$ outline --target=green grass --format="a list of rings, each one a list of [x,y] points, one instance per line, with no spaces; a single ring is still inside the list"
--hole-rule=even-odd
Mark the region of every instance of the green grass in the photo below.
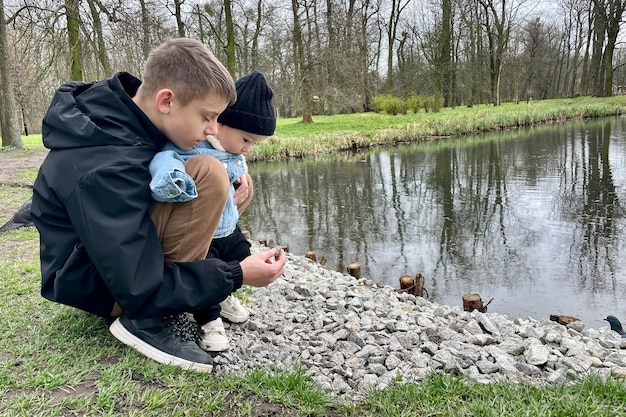
[[[583,376],[569,385],[535,387],[524,384],[482,384],[454,375],[434,375],[419,384],[397,384],[383,391],[373,391],[361,401],[340,401],[314,384],[311,376],[301,368],[278,372],[259,370],[245,375],[199,374],[157,364],[116,341],[110,334],[104,321],[72,308],[51,303],[41,297],[38,255],[38,234],[32,227],[0,234],[0,326],[3,332],[0,338],[0,415],[7,416],[287,416],[364,416],[368,417],[433,416],[626,416],[626,385],[623,379],[613,378],[603,381]],[[279,119],[275,137],[257,146],[264,158],[326,154],[338,149],[389,145],[405,140],[414,142],[427,141],[434,146],[444,146],[452,141],[433,141],[433,137],[471,134],[480,131],[494,131],[572,118],[593,117],[622,113],[626,99],[620,97],[608,99],[586,98],[467,108],[445,109],[440,113],[397,115],[363,114],[326,117],[316,116],[314,125],[304,125],[296,119]],[[0,203],[5,209],[0,215],[0,224],[4,223],[31,193],[27,187],[11,187],[0,185]],[[41,147],[41,136],[31,135],[23,141],[28,150]],[[30,182],[35,177],[31,169],[18,174],[19,182]],[[0,159],[10,156],[11,150],[0,151]]]

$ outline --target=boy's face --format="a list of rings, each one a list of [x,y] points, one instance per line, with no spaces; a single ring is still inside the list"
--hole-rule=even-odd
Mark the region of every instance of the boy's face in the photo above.
[[[227,99],[217,94],[208,94],[205,98],[192,101],[185,106],[181,106],[175,95],[172,96],[169,103],[169,110],[165,116],[161,127],[163,132],[168,138],[172,142],[181,149],[185,150],[189,150],[200,143],[208,135],[217,135],[217,117],[229,104]]]
[[[262,141],[268,138],[268,136],[260,135],[251,133],[218,123],[218,130],[217,137],[225,151],[237,155],[249,153],[253,145]]]

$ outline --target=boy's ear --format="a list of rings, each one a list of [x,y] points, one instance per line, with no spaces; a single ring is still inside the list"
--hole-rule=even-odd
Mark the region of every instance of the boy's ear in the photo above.
[[[171,104],[174,93],[169,89],[161,89],[156,93],[155,98],[155,103],[159,112],[166,114],[170,112],[171,108]]]

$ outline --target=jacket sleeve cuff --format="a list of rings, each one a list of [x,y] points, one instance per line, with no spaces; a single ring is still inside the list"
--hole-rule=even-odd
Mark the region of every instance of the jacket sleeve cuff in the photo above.
[[[233,284],[233,291],[240,289],[243,284],[243,274],[241,266],[239,261],[232,261],[227,263],[230,268],[232,276],[231,277]]]

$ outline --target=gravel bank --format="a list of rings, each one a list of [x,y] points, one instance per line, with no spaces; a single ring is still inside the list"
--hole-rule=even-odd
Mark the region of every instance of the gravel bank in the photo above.
[[[372,388],[381,389],[398,380],[405,382],[419,382],[433,372],[463,374],[476,381],[486,383],[498,381],[562,384],[582,375],[595,374],[605,377],[612,373],[626,377],[626,341],[606,326],[599,329],[586,329],[581,321],[564,326],[552,321],[527,318],[511,318],[495,313],[467,312],[397,291],[389,286],[381,287],[366,279],[357,280],[350,276],[326,268],[304,257],[289,254],[284,276],[266,288],[255,288],[247,303],[253,314],[247,323],[226,325],[231,342],[231,349],[215,357],[215,373],[246,372],[256,368],[273,369],[291,369],[300,365],[309,372],[319,386],[342,398],[356,400]],[[259,248],[253,244],[253,251]]]

